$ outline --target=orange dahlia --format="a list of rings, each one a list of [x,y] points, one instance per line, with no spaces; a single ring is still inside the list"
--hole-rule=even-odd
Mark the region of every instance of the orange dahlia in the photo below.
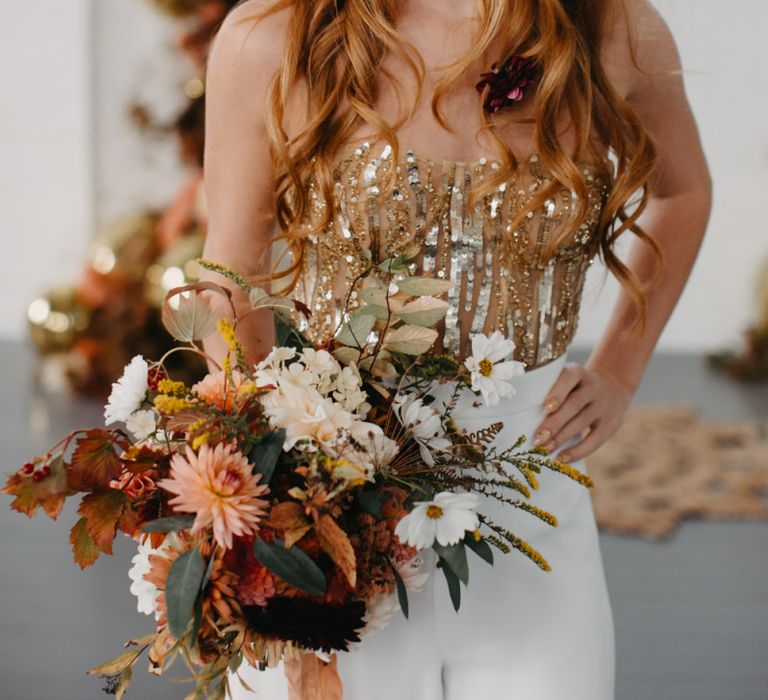
[[[212,525],[215,540],[224,548],[231,549],[234,535],[253,534],[258,531],[258,524],[268,505],[267,501],[259,497],[269,492],[268,486],[260,484],[261,474],[252,474],[252,467],[244,455],[231,443],[220,443],[212,448],[204,443],[197,454],[186,445],[186,457],[177,453],[172,457],[170,478],[158,482],[159,487],[177,495],[168,502],[178,511],[195,513],[196,517],[190,532],[194,534]]]

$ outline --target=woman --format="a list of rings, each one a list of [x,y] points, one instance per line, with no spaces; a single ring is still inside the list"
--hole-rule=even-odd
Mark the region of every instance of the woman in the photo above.
[[[618,429],[654,347],[682,291],[702,240],[710,208],[710,178],[684,90],[676,47],[663,21],[647,0],[305,0],[249,0],[236,7],[218,32],[209,61],[205,177],[210,223],[205,255],[251,275],[270,275],[269,245],[276,230],[287,243],[293,264],[277,275],[314,311],[306,331],[315,341],[327,338],[355,272],[355,246],[369,246],[380,258],[401,251],[414,239],[420,246],[417,270],[455,281],[439,348],[467,355],[473,333],[501,330],[516,342],[514,357],[528,365],[515,394],[490,410],[459,409],[456,420],[470,430],[500,419],[506,426],[496,441],[506,445],[522,432],[584,472],[584,459]],[[559,516],[557,529],[500,508],[494,516],[543,552],[553,567],[547,574],[517,554],[497,558],[494,569],[475,567],[458,615],[452,611],[442,580],[437,577],[414,598],[411,620],[399,618],[338,661],[346,697],[356,700],[397,697],[416,700],[506,698],[609,700],[615,691],[613,622],[588,490],[553,474],[544,474],[532,500]],[[622,291],[602,338],[583,365],[565,361],[577,321],[584,274],[597,254],[622,283]],[[281,672],[240,670],[256,696],[232,682],[234,697],[285,697]],[[270,318],[252,315],[240,335],[254,361],[275,343]],[[615,240],[628,231],[635,234],[625,266],[614,253]],[[225,350],[212,339],[207,349],[216,356]],[[492,64],[518,70],[489,74]],[[237,303],[247,309],[247,300],[233,287]]]

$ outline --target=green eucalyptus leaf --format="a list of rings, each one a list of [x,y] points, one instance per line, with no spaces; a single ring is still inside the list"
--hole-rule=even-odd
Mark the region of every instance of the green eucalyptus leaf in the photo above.
[[[390,317],[394,315],[393,311],[387,309],[385,305],[369,304],[365,304],[353,312],[352,316],[367,315],[373,316],[378,320],[387,321]]]
[[[391,566],[395,580],[398,599],[403,614],[406,619],[409,617],[409,604],[406,586],[400,574],[395,566]]]
[[[464,540],[465,544],[490,565],[494,565],[494,560],[492,548],[485,539],[475,539],[474,533],[467,531]]]
[[[145,523],[141,529],[144,532],[168,533],[187,529],[191,527],[195,519],[195,515],[179,515],[164,517]]]
[[[359,294],[360,298],[368,304],[386,307],[387,302],[386,301],[387,297],[386,288],[384,285],[376,284],[371,284],[360,290]]]
[[[365,315],[353,316],[349,320],[336,335],[336,340],[345,345],[352,347],[361,348],[365,347],[376,320],[373,315]]]
[[[461,592],[459,579],[446,563],[443,560],[441,567],[447,582],[450,597],[455,611],[459,611],[461,600]]]
[[[327,587],[327,581],[322,571],[314,561],[297,546],[286,549],[283,541],[278,539],[271,543],[267,543],[260,539],[255,539],[253,547],[254,555],[261,564],[288,583],[311,595],[323,595]]]
[[[358,496],[358,500],[361,508],[366,512],[372,515],[378,520],[382,520],[382,508],[388,497],[383,493],[375,491],[361,491]]]
[[[262,475],[261,483],[266,484],[270,483],[280,456],[282,452],[286,433],[285,429],[279,429],[268,434],[258,443],[253,447],[248,456],[249,461],[253,466],[253,472]]]
[[[179,640],[183,635],[192,615],[196,599],[200,590],[205,571],[205,561],[199,550],[195,548],[181,554],[173,563],[168,574],[166,585],[166,595],[167,615],[170,633]]]
[[[469,571],[465,546],[463,542],[447,546],[440,545],[437,541],[433,545],[433,549],[452,571],[463,583],[467,584],[469,579]]]
[[[287,347],[291,347],[299,351],[310,346],[309,342],[288,318],[279,313],[275,313],[274,317],[276,340],[276,346]]]

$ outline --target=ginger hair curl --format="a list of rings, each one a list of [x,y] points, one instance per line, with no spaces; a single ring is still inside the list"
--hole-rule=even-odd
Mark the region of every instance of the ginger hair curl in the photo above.
[[[657,154],[651,138],[633,107],[611,86],[599,56],[610,13],[623,10],[623,0],[477,0],[480,30],[467,54],[448,66],[435,89],[430,109],[443,128],[452,131],[440,108],[452,87],[496,40],[501,48],[498,63],[513,53],[535,59],[540,70],[534,118],[518,118],[519,123],[534,122],[537,151],[542,165],[552,174],[552,180],[510,224],[515,226],[563,186],[578,195],[579,207],[544,255],[552,255],[575,231],[587,210],[587,184],[579,163],[602,160],[609,148],[614,166],[610,190],[599,221],[594,251],[628,292],[636,312],[630,333],[644,330],[646,319],[646,289],[613,250],[618,239],[629,230],[651,247],[660,266],[664,263],[657,243],[637,224],[655,183]],[[400,159],[396,129],[409,118],[404,114],[395,125],[387,123],[375,110],[380,76],[398,86],[396,78],[382,64],[390,50],[414,73],[421,92],[425,68],[418,51],[396,31],[400,0],[276,0],[250,21],[284,10],[290,10],[289,29],[282,64],[269,85],[266,123],[276,175],[274,213],[294,261],[287,269],[272,276],[298,280],[307,237],[331,226],[333,206],[325,206],[323,219],[310,223],[309,183],[314,179],[325,203],[332,203],[335,154],[363,123],[370,125],[392,146],[394,163]],[[477,101],[481,127],[488,135],[503,166],[471,195],[475,202],[515,172],[519,160],[497,133],[493,114],[486,113],[480,96]],[[288,98],[299,80],[304,80],[307,98],[307,121],[300,133],[290,139],[283,125]],[[565,108],[576,138],[573,152],[567,153],[559,138],[556,119]],[[341,103],[349,106],[339,113]]]

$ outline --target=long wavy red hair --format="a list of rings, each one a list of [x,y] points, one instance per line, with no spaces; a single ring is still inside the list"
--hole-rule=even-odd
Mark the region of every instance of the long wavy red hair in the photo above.
[[[522,121],[534,122],[537,152],[554,181],[518,215],[521,219],[564,186],[576,192],[581,208],[550,247],[549,254],[573,234],[587,206],[587,184],[579,163],[585,159],[602,160],[608,148],[615,166],[611,186],[599,223],[596,250],[608,268],[628,291],[637,312],[631,331],[644,329],[646,313],[646,289],[613,250],[619,237],[630,230],[652,248],[659,263],[663,262],[660,249],[638,224],[653,187],[656,171],[656,148],[636,112],[609,81],[600,58],[604,35],[615,13],[623,11],[623,0],[477,0],[480,28],[469,52],[449,66],[434,91],[431,106],[436,120],[447,130],[453,130],[442,115],[441,104],[454,85],[495,41],[499,49],[499,62],[512,53],[533,58],[540,68],[534,118]],[[413,71],[421,92],[425,68],[419,53],[397,30],[398,12],[404,0],[277,0],[250,21],[285,9],[290,12],[289,31],[281,69],[274,75],[269,90],[269,112],[265,115],[275,173],[275,216],[291,251],[293,264],[281,274],[295,279],[301,266],[307,235],[328,228],[334,207],[325,207],[324,219],[307,227],[310,211],[309,184],[314,178],[326,203],[333,200],[333,167],[337,152],[364,123],[373,126],[379,135],[393,146],[393,160],[399,161],[397,130],[405,118],[390,125],[375,111],[380,75],[396,80],[383,66],[384,57],[391,51]],[[498,134],[493,114],[487,114],[478,98],[481,129],[487,133],[503,166],[472,195],[475,200],[505,180],[518,167],[517,157]],[[298,134],[289,138],[284,123],[287,101],[298,80],[305,84],[311,119]],[[565,108],[573,128],[575,147],[568,153],[560,140],[557,120]],[[349,107],[339,114],[338,106],[344,102]]]

